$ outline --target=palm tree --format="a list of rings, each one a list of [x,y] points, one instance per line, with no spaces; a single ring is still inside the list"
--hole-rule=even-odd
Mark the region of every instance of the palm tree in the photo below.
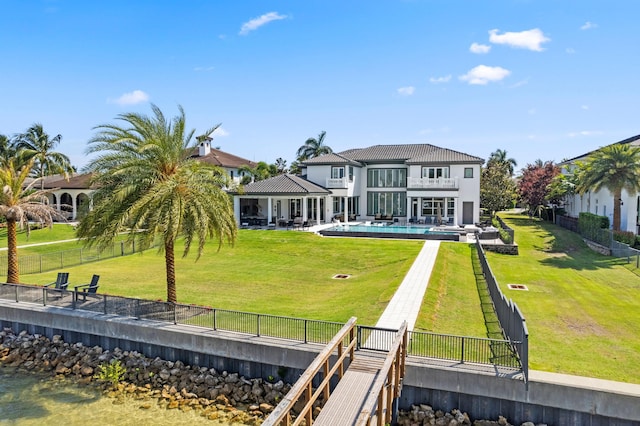
[[[327,131],[322,131],[319,135],[317,139],[311,138],[307,139],[304,144],[298,149],[297,153],[298,161],[302,161],[316,157],[321,155],[328,154],[333,152],[331,148],[324,144],[324,139]]]
[[[74,172],[69,159],[65,154],[53,151],[54,148],[61,142],[62,136],[59,134],[52,138],[44,131],[42,124],[35,122],[25,133],[17,135],[16,140],[16,148],[22,151],[27,159],[32,157],[36,159],[32,176],[34,177],[41,178],[41,190],[44,189],[44,177],[57,174],[63,174],[65,177]]]
[[[89,246],[94,245],[103,250],[113,243],[118,234],[126,232],[130,241],[135,240],[143,249],[151,247],[157,239],[161,242],[160,251],[164,252],[166,272],[167,302],[177,302],[174,249],[177,238],[184,237],[183,257],[187,255],[194,240],[198,241],[197,260],[202,253],[207,239],[216,239],[220,248],[224,241],[233,243],[238,232],[230,199],[223,189],[229,181],[222,169],[188,157],[194,145],[191,141],[194,131],[185,131],[185,111],[179,106],[180,114],[169,122],[158,107],[152,104],[153,117],[134,113],[125,113],[118,116],[125,126],[110,124],[97,126],[98,133],[89,141],[88,153],[99,154],[86,168],[94,174],[93,182],[98,189],[93,193],[93,208],[78,225],[77,236],[85,238]],[[210,135],[217,126],[204,133]]]
[[[629,144],[616,144],[607,146],[596,151],[581,165],[577,190],[581,195],[588,191],[598,191],[604,187],[612,193],[614,198],[613,229],[620,230],[622,192],[623,188],[631,195],[635,194],[640,186],[640,148]]]
[[[16,152],[15,148],[14,141],[5,135],[0,134],[0,163],[4,166],[8,165],[8,160],[16,157]]]
[[[488,167],[493,164],[504,164],[509,172],[510,175],[513,175],[514,169],[517,165],[516,159],[511,158],[507,158],[507,150],[497,149],[496,151],[492,152],[488,161],[487,165]]]
[[[38,180],[33,180],[29,184],[25,183],[36,161],[33,157],[26,162],[20,161],[21,157],[8,159],[0,168],[0,182],[2,189],[0,196],[0,216],[6,218],[7,234],[7,256],[8,260],[7,283],[19,283],[19,267],[17,249],[17,226],[23,228],[26,224],[27,232],[29,231],[28,220],[36,220],[48,226],[52,225],[54,217],[58,217],[59,213],[46,202],[49,191],[33,190],[33,186]]]
[[[274,164],[276,168],[277,173],[275,174],[284,174],[288,172],[287,167],[287,161],[280,157],[278,157],[275,162]]]

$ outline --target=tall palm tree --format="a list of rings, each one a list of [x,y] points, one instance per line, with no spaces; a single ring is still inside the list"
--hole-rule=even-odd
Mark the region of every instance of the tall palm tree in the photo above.
[[[608,189],[614,196],[613,229],[620,231],[622,190],[626,190],[631,195],[636,193],[640,187],[640,148],[629,144],[614,144],[602,148],[596,151],[581,165],[579,174],[578,193],[583,194],[588,191],[598,191],[604,188]]]
[[[24,133],[17,135],[16,140],[16,148],[22,151],[26,158],[34,157],[36,161],[33,168],[32,177],[40,178],[41,186],[41,190],[44,189],[44,177],[57,174],[63,174],[65,177],[74,172],[73,168],[68,157],[64,154],[53,151],[62,139],[62,135],[59,134],[52,138],[44,130],[42,124],[36,122]]]
[[[514,170],[517,165],[516,159],[512,158],[507,158],[507,150],[497,149],[496,151],[492,152],[490,156],[488,161],[487,166],[494,164],[504,164],[509,172],[510,175],[513,175]]]
[[[14,141],[6,135],[0,134],[0,163],[4,166],[8,164],[8,160],[15,157],[16,153]]]
[[[333,151],[329,146],[324,144],[324,139],[327,131],[322,131],[317,138],[310,138],[305,141],[304,145],[300,146],[297,152],[298,161],[302,161],[316,157],[326,154],[332,153]]]
[[[167,302],[177,302],[174,249],[177,238],[184,237],[183,257],[187,255],[195,238],[198,242],[197,259],[202,254],[206,239],[217,239],[219,249],[224,241],[233,243],[238,232],[230,199],[222,189],[228,182],[225,172],[220,168],[189,158],[194,131],[185,131],[185,111],[179,106],[180,114],[169,121],[157,106],[152,104],[153,116],[130,113],[121,114],[117,117],[124,125],[109,124],[97,126],[98,133],[89,141],[88,153],[99,154],[86,168],[94,174],[93,182],[98,189],[93,193],[93,208],[80,223],[77,230],[78,236],[87,238],[88,244],[103,249],[111,245],[119,233],[126,232],[130,240],[135,240],[143,249],[151,247],[156,239],[161,242],[160,251],[164,252],[166,272]],[[215,127],[204,134],[211,134]]]
[[[29,219],[38,221],[48,226],[52,225],[54,218],[60,215],[52,206],[47,204],[47,196],[50,191],[33,190],[33,186],[38,180],[32,180],[29,184],[25,183],[37,159],[32,158],[25,162],[19,160],[21,158],[10,158],[0,168],[0,184],[2,188],[0,195],[0,216],[6,218],[7,232],[7,255],[8,259],[7,282],[12,283],[19,283],[19,268],[17,248],[17,226],[21,228],[26,225],[27,233],[29,229],[28,223]]]

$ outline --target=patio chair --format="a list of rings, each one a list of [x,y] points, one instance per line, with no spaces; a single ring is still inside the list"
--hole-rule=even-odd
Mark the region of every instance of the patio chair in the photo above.
[[[59,290],[66,290],[68,286],[68,281],[69,273],[65,272],[59,272],[56,281],[48,284],[43,285],[46,287],[55,286],[52,288]]]
[[[75,297],[76,302],[80,293],[82,296],[84,301],[86,301],[87,294],[96,294],[99,287],[98,283],[100,276],[94,274],[90,283],[77,286],[74,287]],[[81,289],[81,291],[78,290]]]

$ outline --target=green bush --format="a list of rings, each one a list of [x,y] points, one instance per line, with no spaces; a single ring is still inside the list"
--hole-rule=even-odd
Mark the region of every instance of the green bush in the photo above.
[[[630,246],[634,245],[636,241],[636,237],[634,233],[633,232],[625,231],[613,231],[613,234],[614,240],[628,245]]]
[[[122,365],[121,361],[116,359],[112,359],[110,363],[107,363],[99,365],[99,372],[95,377],[104,382],[109,382],[115,388],[118,384],[123,378],[126,373],[126,368]]]
[[[596,215],[591,213],[583,212],[579,214],[578,223],[578,231],[581,236],[585,238],[603,245],[608,246],[610,243],[610,234],[608,229],[610,225],[608,217]]]
[[[513,242],[511,236],[512,235],[502,228],[499,227],[498,229],[499,231],[500,237],[504,244],[512,244]]]

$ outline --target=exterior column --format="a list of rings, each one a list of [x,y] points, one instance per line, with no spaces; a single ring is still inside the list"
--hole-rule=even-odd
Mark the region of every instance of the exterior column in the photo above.
[[[347,223],[349,218],[348,211],[348,197],[344,196],[346,197],[343,197],[344,204],[343,217],[345,223]]]
[[[406,199],[406,214],[405,223],[408,224],[409,224],[409,220],[411,217],[412,211],[411,213],[412,204],[412,200],[413,198],[409,196],[407,196]]]
[[[75,220],[77,217],[77,201],[76,196],[71,196],[72,200],[72,220]]]
[[[316,219],[316,224],[319,225],[321,224],[321,218],[322,214],[321,207],[321,198],[322,197],[318,196],[316,198],[317,205],[316,212],[317,212]]]
[[[241,223],[240,222],[240,199],[238,196],[234,196],[233,202],[234,206],[234,215],[236,219],[237,224]]]
[[[303,221],[307,221],[308,219],[308,197],[306,196],[305,195],[302,199],[303,206],[302,207],[302,215]]]

